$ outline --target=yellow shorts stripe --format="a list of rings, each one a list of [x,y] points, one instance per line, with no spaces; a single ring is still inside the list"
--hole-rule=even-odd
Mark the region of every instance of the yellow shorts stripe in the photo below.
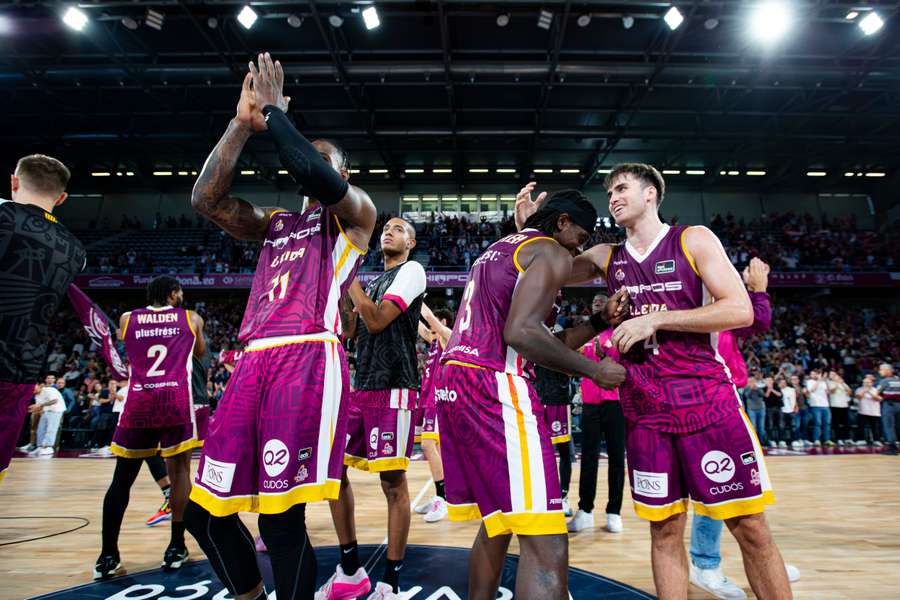
[[[345,465],[360,470],[370,472],[407,471],[409,464],[409,458],[405,457],[388,457],[376,459],[371,461],[366,459],[345,454],[344,461]]]
[[[158,444],[155,448],[141,449],[132,449],[124,448],[112,442],[109,449],[112,454],[125,458],[145,458],[155,456],[159,451]]]
[[[686,512],[688,508],[689,502],[688,498],[684,498],[667,504],[659,506],[653,506],[633,501],[635,512],[639,517],[649,521],[661,521],[669,518],[674,515]]]
[[[706,505],[696,501],[692,501],[695,513],[701,515],[717,520],[724,520],[736,517],[756,514],[764,512],[767,505],[772,505],[776,503],[776,497],[772,491],[764,491],[762,494],[754,498],[744,499],[737,499],[720,503],[715,505]]]
[[[424,432],[420,435],[421,440],[433,440],[439,443],[440,439],[439,433],[435,432]]]
[[[0,471],[0,481],[2,481],[5,477],[8,471],[8,467]]]
[[[551,437],[551,443],[555,445],[556,444],[568,442],[571,440],[571,435],[567,434],[564,435],[555,437]]]
[[[519,441],[523,479],[524,495],[524,505],[526,513],[533,509],[530,464],[527,440],[525,428],[525,419],[524,414],[519,404],[518,393],[514,384],[513,376],[507,373],[507,379],[512,403],[516,413],[516,417]]]
[[[225,498],[220,498],[202,487],[195,485],[191,489],[190,499],[194,501],[215,516],[226,516],[240,512],[255,512],[263,514],[278,514],[284,512],[295,505],[328,500],[337,500],[340,490],[340,481],[328,479],[325,483],[299,486],[280,494],[249,495]]]
[[[485,529],[488,536],[492,537],[514,533],[518,535],[548,535],[567,534],[566,523],[564,513],[560,510],[543,513],[508,513],[496,512],[484,518]]]
[[[480,520],[482,516],[478,507],[477,504],[470,504],[454,505],[448,503],[448,516],[451,521],[466,521],[479,519]]]

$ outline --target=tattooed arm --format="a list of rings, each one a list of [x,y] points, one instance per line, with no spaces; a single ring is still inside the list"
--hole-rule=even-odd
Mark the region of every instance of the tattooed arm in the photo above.
[[[358,314],[355,310],[349,294],[345,294],[340,303],[339,308],[342,325],[345,339],[350,339],[355,337],[358,318]]]
[[[191,204],[195,210],[217,224],[235,238],[246,240],[263,240],[272,214],[279,209],[258,207],[244,200],[230,195],[230,190],[238,159],[245,144],[255,131],[265,130],[265,123],[255,101],[255,97],[250,87],[251,77],[249,73],[245,78],[235,118],[230,122],[224,134],[207,159],[192,191]]]

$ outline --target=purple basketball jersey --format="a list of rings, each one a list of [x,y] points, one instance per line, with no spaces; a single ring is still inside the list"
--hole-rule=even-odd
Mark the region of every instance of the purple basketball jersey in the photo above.
[[[654,336],[636,345],[627,353],[621,356],[621,364],[627,369],[627,378],[619,389],[624,414],[630,420],[651,428],[671,433],[684,433],[696,431],[716,422],[739,409],[735,389],[717,351],[717,334],[658,331]],[[686,227],[665,225],[643,257],[627,242],[614,248],[606,271],[610,294],[625,286],[631,298],[630,316],[634,317],[660,311],[694,309],[712,301],[684,246],[683,237]]]
[[[146,307],[133,310],[126,324],[124,339],[131,371],[129,380],[128,399],[119,423],[121,427],[151,428],[173,426],[192,422],[192,397],[191,393],[192,355],[196,335],[191,329],[188,310],[173,307],[159,308]]]
[[[242,343],[261,338],[329,332],[340,335],[342,331],[338,307],[340,299],[353,279],[363,252],[356,248],[344,233],[338,217],[319,205],[301,213],[279,212],[272,215],[268,230],[259,258],[239,336]]]
[[[462,299],[460,315],[456,322],[441,361],[444,365],[449,361],[473,364],[496,371],[505,372],[520,376],[533,377],[533,367],[504,341],[503,333],[514,290],[524,270],[519,264],[517,258],[519,249],[525,245],[540,239],[553,240],[537,230],[527,229],[519,233],[507,236],[492,244],[473,264]]]
[[[422,378],[420,397],[421,406],[434,403],[434,385],[435,375],[440,363],[443,352],[439,338],[435,337],[429,347],[428,354],[426,361]]]

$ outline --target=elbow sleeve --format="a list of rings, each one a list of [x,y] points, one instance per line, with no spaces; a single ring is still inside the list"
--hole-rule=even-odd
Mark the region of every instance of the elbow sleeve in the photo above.
[[[283,165],[298,184],[303,185],[303,193],[327,206],[335,204],[346,196],[349,185],[333,167],[324,161],[318,151],[293,125],[283,111],[268,104],[263,111],[269,131],[276,144]]]

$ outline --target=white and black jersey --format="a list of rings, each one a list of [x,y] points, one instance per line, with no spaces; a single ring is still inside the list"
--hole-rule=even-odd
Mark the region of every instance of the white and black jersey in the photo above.
[[[366,292],[370,299],[377,304],[393,301],[403,312],[379,334],[370,334],[361,318],[357,326],[356,347],[356,376],[354,388],[358,390],[408,389],[419,390],[420,384],[416,347],[419,319],[426,286],[426,275],[423,267],[418,262],[408,261],[385,272],[367,285]]]

